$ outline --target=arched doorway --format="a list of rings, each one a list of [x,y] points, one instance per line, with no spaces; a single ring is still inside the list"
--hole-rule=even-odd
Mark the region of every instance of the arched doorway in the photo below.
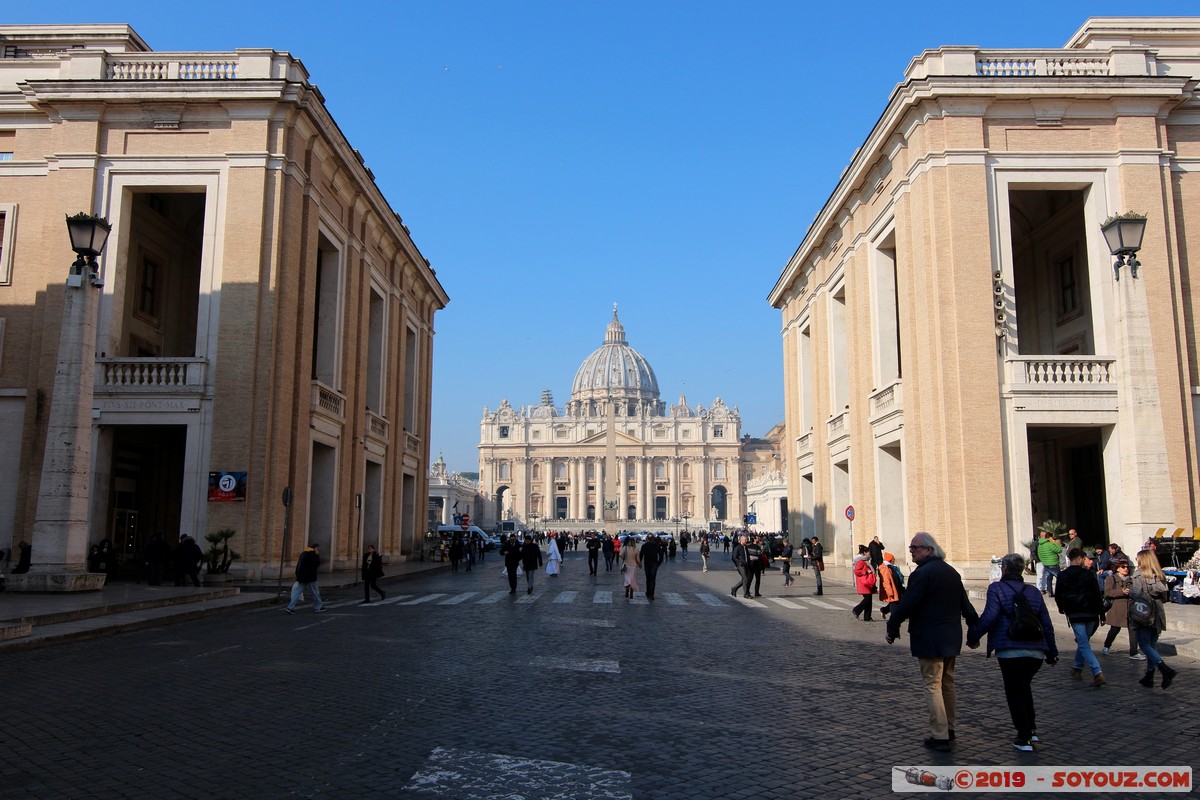
[[[711,494],[711,506],[715,511],[715,516],[717,520],[723,520],[727,519],[727,490],[722,486],[718,485],[713,488]]]
[[[499,486],[496,490],[495,504],[496,514],[496,522],[511,518],[512,511],[511,504],[511,494],[508,492],[509,486]]]

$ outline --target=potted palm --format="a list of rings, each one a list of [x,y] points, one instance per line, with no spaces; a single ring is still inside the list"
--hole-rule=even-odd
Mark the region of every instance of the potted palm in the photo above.
[[[230,578],[228,571],[233,562],[241,556],[230,548],[229,541],[237,532],[233,529],[225,528],[213,533],[206,534],[204,538],[209,545],[204,557],[206,568],[206,574],[204,580],[205,585],[221,585],[229,582]]]

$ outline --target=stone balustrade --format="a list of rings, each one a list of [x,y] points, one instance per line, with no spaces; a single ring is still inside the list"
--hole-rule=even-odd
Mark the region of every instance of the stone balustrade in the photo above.
[[[1056,389],[1078,389],[1092,387],[1099,389],[1116,390],[1115,362],[1113,358],[1094,356],[1033,356],[1029,357],[1012,357],[1006,360],[1007,381],[1010,386],[1027,388]]]
[[[312,410],[334,418],[340,421],[344,419],[345,398],[338,392],[318,382],[314,381],[312,385],[313,389],[312,400]]]
[[[95,386],[97,390],[145,392],[180,390],[199,391],[207,384],[207,360],[202,358],[105,358],[96,358],[96,371]]]
[[[984,50],[973,47],[946,47],[926,51],[912,60],[906,72],[906,79],[922,79],[936,76],[1019,77],[1041,76],[1056,77],[1085,76],[1155,76],[1158,70],[1155,54],[1148,48],[1140,46],[1115,46],[1110,49],[1083,49],[1065,54],[1061,49],[1024,49]]]

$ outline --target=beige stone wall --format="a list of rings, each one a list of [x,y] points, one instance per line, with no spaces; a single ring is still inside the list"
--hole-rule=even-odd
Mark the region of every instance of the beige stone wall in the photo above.
[[[199,407],[192,438],[204,455],[188,454],[197,467],[248,471],[250,489],[247,503],[205,503],[206,486],[190,487],[201,495],[197,517],[180,519],[179,528],[197,535],[226,526],[238,529],[239,571],[254,577],[273,575],[280,557],[285,514],[279,497],[288,485],[294,492],[285,574],[306,537],[310,450],[317,427],[339,448],[332,498],[335,511],[333,548],[324,555],[331,566],[351,567],[358,557],[356,494],[364,491],[364,462],[380,462],[386,480],[378,510],[381,551],[393,560],[417,553],[426,511],[434,313],[449,300],[429,266],[304,77],[299,63],[282,54],[255,50],[255,58],[300,82],[257,83],[251,98],[241,77],[209,83],[193,94],[158,95],[158,84],[138,81],[34,84],[28,107],[12,117],[0,110],[0,131],[13,127],[14,160],[0,165],[0,202],[19,202],[18,234],[5,246],[14,248],[14,282],[0,288],[0,317],[6,319],[0,390],[26,393],[21,468],[13,526],[13,542],[29,536],[38,494],[44,424],[56,358],[64,276],[72,260],[62,215],[82,210],[128,208],[125,197],[111,193],[113,176],[133,165],[170,190],[208,181],[206,195],[205,275],[215,281],[204,301],[213,307],[211,329],[197,331],[208,366],[208,384],[195,396]],[[342,277],[336,386],[344,404],[340,419],[316,412],[312,376],[317,243],[323,229],[342,249]],[[386,309],[384,408],[371,410],[387,427],[386,439],[371,431],[365,414],[371,286],[383,296]],[[109,284],[124,286],[129,264],[128,228],[114,230],[104,260]],[[418,338],[414,424],[407,427],[405,334],[411,326]],[[121,418],[124,424],[155,425],[154,414]],[[405,475],[413,482],[409,506],[402,495]],[[250,59],[242,53],[242,71],[251,72]],[[126,300],[112,302],[118,319]]]
[[[1200,192],[1193,179],[1200,148],[1194,109],[1171,114],[1186,98],[1183,81],[1107,79],[1108,71],[1086,83],[984,76],[990,54],[968,48],[945,48],[910,65],[910,79],[896,93],[770,295],[783,317],[787,477],[792,531],[800,531],[799,516],[814,516],[818,534],[845,559],[850,545],[834,485],[834,463],[849,461],[855,544],[878,534],[894,550],[902,547],[897,532],[933,531],[959,565],[982,571],[989,557],[1013,549],[1032,526],[1022,493],[1025,425],[1063,427],[1077,424],[1110,431],[1118,445],[1105,449],[1109,529],[1128,546],[1159,524],[1197,525],[1196,349],[1195,274],[1187,267],[1189,252],[1200,245],[1194,230]],[[1063,384],[1060,394],[1035,397],[1036,415],[1011,398],[1015,351],[996,336],[992,273],[1009,270],[1001,178],[1084,193],[1087,250],[1083,253],[1096,307],[1088,309],[1104,345],[1097,358],[1116,358],[1115,404],[1098,404]],[[874,462],[882,430],[871,423],[881,355],[871,331],[880,312],[872,295],[873,247],[887,235],[894,236],[902,380],[903,509],[879,506],[882,480]],[[1112,280],[1111,268],[1097,263],[1098,214],[1140,210],[1150,215],[1139,279]],[[811,438],[802,418],[799,331],[807,325],[812,336]],[[845,291],[844,353],[836,357],[833,295]],[[830,402],[839,371],[844,372],[848,410]],[[802,506],[802,475],[811,471],[815,494],[811,508]],[[846,438],[830,426],[844,410]]]

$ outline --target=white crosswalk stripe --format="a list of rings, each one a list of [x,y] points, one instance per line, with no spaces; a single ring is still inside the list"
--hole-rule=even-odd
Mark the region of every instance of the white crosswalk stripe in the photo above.
[[[400,605],[409,606],[421,604],[432,601],[445,596],[445,593],[435,593],[427,595],[419,596],[414,599],[397,604]]]
[[[667,600],[668,604],[673,605],[687,605],[689,604],[680,593],[673,592],[664,593],[663,597]]]
[[[471,598],[478,594],[478,592],[468,592],[440,601],[437,605],[457,605]]]
[[[596,591],[593,600],[593,604],[612,604],[613,600],[613,592],[609,591]]]
[[[698,593],[697,596],[704,604],[714,607],[723,607],[727,604],[710,594],[706,593]]]
[[[784,598],[767,598],[777,604],[786,608],[797,610],[805,608],[803,606]]]
[[[563,591],[552,601],[557,604],[562,603],[573,603],[578,593],[575,591]]]
[[[494,604],[504,597],[511,593],[508,591],[502,590],[493,593],[478,601],[479,604]]]

